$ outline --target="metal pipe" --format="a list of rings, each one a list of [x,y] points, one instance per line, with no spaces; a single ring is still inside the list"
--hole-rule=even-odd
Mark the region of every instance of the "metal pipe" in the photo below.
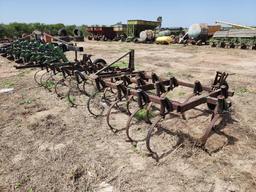
[[[237,24],[232,23],[223,21],[217,21],[214,23],[219,24],[224,24],[229,25],[233,27],[240,28],[249,29],[256,30],[256,28],[248,26]]]

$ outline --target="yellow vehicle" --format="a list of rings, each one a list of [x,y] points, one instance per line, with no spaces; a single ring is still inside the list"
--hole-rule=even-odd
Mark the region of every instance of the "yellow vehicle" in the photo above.
[[[158,44],[171,44],[175,42],[175,36],[173,35],[171,36],[165,36],[157,37],[155,41],[157,45]]]

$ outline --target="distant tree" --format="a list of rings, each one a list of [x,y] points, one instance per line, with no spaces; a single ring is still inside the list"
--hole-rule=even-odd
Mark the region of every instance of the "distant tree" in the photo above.
[[[83,35],[87,37],[89,34],[87,30],[88,25],[82,25],[81,27],[80,25],[80,30],[85,34]]]
[[[88,26],[84,25],[80,26],[73,25],[69,25],[65,26],[64,24],[60,23],[54,24],[34,23],[22,23],[12,22],[14,23],[4,24],[0,24],[0,38],[8,37],[9,38],[18,38],[22,36],[22,34],[30,34],[35,30],[36,30],[48,33],[52,35],[58,35],[58,31],[62,28],[64,28],[67,30],[68,34],[69,35],[73,36],[73,32],[75,28],[81,29],[80,30],[86,35],[88,34],[86,30],[84,29]]]
[[[78,28],[77,27],[76,25],[67,25],[65,28],[68,34],[69,35],[73,36],[74,34],[73,33],[74,29]]]

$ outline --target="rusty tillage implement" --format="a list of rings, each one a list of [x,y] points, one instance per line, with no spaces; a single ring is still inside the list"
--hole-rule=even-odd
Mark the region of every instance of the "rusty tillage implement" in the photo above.
[[[41,86],[46,87],[50,92],[53,88],[58,97],[63,98],[67,97],[69,102],[74,106],[83,106],[85,103],[85,97],[89,97],[94,91],[94,87],[89,77],[99,72],[104,73],[105,76],[114,76],[114,74],[123,73],[128,73],[134,69],[131,68],[135,68],[131,64],[127,67],[123,68],[116,66],[109,66],[105,67],[107,64],[104,59],[97,59],[93,61],[91,59],[91,55],[83,54],[83,59],[79,61],[76,58],[74,62],[69,61],[62,63],[64,62],[59,62],[45,63],[40,70],[37,71],[34,76],[35,81]],[[133,63],[132,58],[133,51],[127,53],[123,56],[115,61],[110,65],[116,64],[120,60],[128,55],[130,55],[129,63],[132,63]],[[45,68],[47,70],[41,70]],[[54,86],[48,86],[52,84]]]
[[[113,132],[119,131],[115,124],[111,124],[111,116],[118,111],[126,113],[129,117],[125,128],[127,137],[130,142],[146,141],[146,146],[152,157],[158,160],[159,156],[152,146],[151,139],[154,134],[159,127],[159,123],[165,119],[168,114],[180,114],[183,119],[186,119],[185,112],[195,108],[200,105],[206,104],[211,111],[212,116],[210,124],[208,125],[200,139],[196,139],[197,145],[204,146],[208,138],[210,133],[220,118],[224,118],[224,114],[228,112],[232,104],[226,99],[231,96],[235,93],[229,91],[229,87],[226,80],[228,76],[228,74],[224,72],[217,72],[216,76],[212,85],[210,86],[203,86],[198,80],[193,83],[184,82],[172,77],[168,79],[161,78],[154,73],[148,73],[140,70],[139,72],[125,73],[116,74],[112,76],[105,75],[100,72],[93,76],[97,90],[88,100],[88,110],[94,115],[102,115],[106,102],[109,107],[107,113],[107,124]],[[141,110],[145,110],[145,116],[143,119],[146,124],[148,124],[147,134],[145,138],[137,141],[131,134],[130,128],[132,125],[132,119],[137,117],[137,113]],[[186,87],[192,89],[192,94],[183,102],[176,101],[168,98],[167,94],[178,87]],[[151,122],[151,118],[150,116],[152,108],[156,108],[159,112],[154,122]],[[92,103],[98,103],[99,113],[92,112]],[[131,104],[137,103],[137,107],[131,113]],[[126,102],[126,110],[121,107],[121,102]],[[107,92],[111,93],[112,97],[111,98]]]
[[[193,83],[181,81],[175,77],[164,78],[154,73],[135,70],[134,51],[133,49],[109,65],[102,59],[91,60],[91,55],[84,54],[82,60],[77,60],[77,54],[74,62],[67,61],[50,61],[46,60],[42,63],[41,61],[36,61],[41,69],[35,73],[34,78],[37,83],[50,91],[54,89],[57,95],[62,98],[67,97],[71,104],[77,106],[86,105],[89,112],[96,117],[102,116],[106,116],[107,125],[115,133],[125,129],[129,143],[136,144],[141,141],[146,142],[146,147],[152,157],[158,160],[162,157],[152,141],[152,138],[157,135],[161,127],[162,122],[168,122],[168,117],[172,119],[177,116],[186,119],[186,112],[195,109],[202,104],[206,104],[209,110],[211,116],[211,120],[208,126],[203,132],[199,139],[192,139],[200,146],[204,146],[208,139],[212,130],[218,123],[219,119],[224,119],[229,110],[231,103],[227,98],[235,94],[229,90],[227,80],[228,74],[224,72],[217,72],[212,85],[208,86],[202,85],[200,81],[196,81]],[[182,101],[178,101],[169,95],[180,87],[191,90],[190,95]],[[128,56],[128,63],[125,62],[126,66],[119,66],[121,60]],[[127,116],[124,127],[121,124],[124,119],[117,116],[123,114]],[[142,137],[140,131],[144,126],[145,132]],[[134,128],[139,131],[134,134]],[[86,104],[85,97],[89,97]]]
[[[46,87],[50,92],[53,88],[58,97],[63,98],[67,96],[69,101],[73,105],[79,105],[78,103],[71,99],[71,97],[75,97],[71,95],[75,85],[75,87],[79,93],[89,96],[89,92],[86,92],[85,87],[89,86],[86,81],[85,76],[89,74],[94,73],[106,65],[106,61],[102,59],[97,59],[93,61],[91,59],[91,55],[83,54],[83,59],[79,61],[76,58],[74,62],[54,62],[45,64],[35,73],[34,78],[35,82],[41,86]],[[48,86],[52,84],[54,86]],[[78,93],[75,94],[78,95]]]

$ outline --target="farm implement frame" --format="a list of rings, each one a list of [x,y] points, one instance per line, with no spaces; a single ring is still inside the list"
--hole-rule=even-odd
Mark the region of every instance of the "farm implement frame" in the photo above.
[[[95,117],[106,117],[106,122],[111,131],[115,133],[122,130],[125,130],[128,141],[135,145],[141,141],[145,142],[146,147],[150,155],[158,161],[162,157],[154,147],[152,139],[161,127],[161,122],[166,121],[167,117],[173,118],[178,116],[182,119],[186,119],[186,112],[193,110],[204,104],[208,106],[208,111],[211,116],[209,124],[203,131],[202,135],[198,138],[193,138],[195,142],[198,146],[204,147],[209,137],[211,132],[218,123],[219,119],[224,119],[231,106],[229,98],[233,96],[235,92],[230,91],[227,81],[228,73],[217,71],[213,83],[209,86],[204,85],[198,80],[193,83],[183,81],[175,77],[163,77],[155,73],[135,70],[135,53],[133,49],[109,64],[103,59],[92,60],[90,54],[82,54],[82,60],[77,60],[77,52],[83,50],[75,46],[71,47],[75,54],[75,61],[69,61],[61,51],[63,46],[63,41],[61,46],[43,45],[35,41],[31,43],[26,41],[20,40],[1,49],[1,54],[11,60],[17,61],[16,69],[31,68],[41,68],[34,74],[34,79],[37,84],[46,88],[50,91],[54,90],[58,97],[63,98],[67,97],[72,106],[87,106],[88,111]],[[190,93],[182,102],[169,96],[177,87],[182,87],[190,90]],[[139,121],[147,127],[145,136],[141,139],[135,138],[131,127]],[[127,114],[127,120],[124,128],[113,123],[114,115],[119,114]],[[118,63],[128,57],[128,61],[123,63],[126,66],[119,66]],[[138,113],[144,111],[142,117],[138,120]],[[151,114],[154,110],[154,115]],[[81,98],[80,100],[75,98]]]

